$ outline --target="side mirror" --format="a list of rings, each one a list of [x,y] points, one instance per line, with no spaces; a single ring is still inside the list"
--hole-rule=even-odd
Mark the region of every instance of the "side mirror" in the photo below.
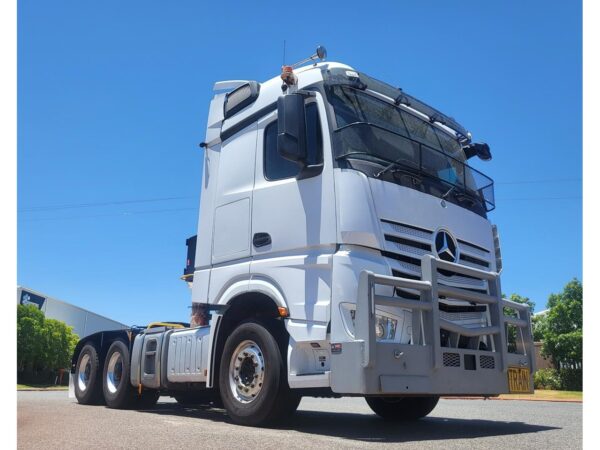
[[[492,157],[489,145],[485,143],[473,143],[463,148],[466,158],[469,159],[476,155],[483,161],[491,161]]]
[[[298,94],[288,94],[278,98],[277,106],[278,110],[278,124],[277,147],[278,153],[284,158],[288,160],[300,163],[305,163],[307,156],[306,129],[305,118],[305,108],[303,95]]]

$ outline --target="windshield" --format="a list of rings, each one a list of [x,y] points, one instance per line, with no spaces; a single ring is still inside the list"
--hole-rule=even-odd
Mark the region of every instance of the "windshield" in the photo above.
[[[457,139],[418,115],[403,109],[386,100],[376,97],[377,93],[373,93],[346,85],[331,85],[328,91],[329,100],[334,110],[337,126],[334,135],[336,159],[356,158],[374,162],[384,166],[394,162],[392,172],[405,170],[444,184],[439,192],[456,191],[454,195],[468,196],[468,201],[479,205],[486,212],[494,208],[493,181],[486,176],[467,165],[464,152]],[[382,171],[378,171],[375,176],[381,175]],[[459,203],[463,203],[459,197]]]

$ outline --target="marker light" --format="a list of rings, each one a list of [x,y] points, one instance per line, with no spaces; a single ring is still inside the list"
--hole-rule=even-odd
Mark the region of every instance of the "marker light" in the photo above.
[[[283,65],[282,68],[281,78],[284,82],[286,85],[291,86],[296,84],[297,82],[297,78],[294,73],[293,70],[293,66],[287,66]]]

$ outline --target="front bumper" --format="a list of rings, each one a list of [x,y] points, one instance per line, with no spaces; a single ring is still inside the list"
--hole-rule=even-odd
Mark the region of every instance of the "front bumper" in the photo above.
[[[529,368],[529,384],[525,383],[525,391],[533,392],[534,350],[528,306],[502,299],[498,274],[451,263],[426,255],[422,258],[422,281],[374,274],[368,271],[361,271],[356,309],[355,340],[332,344],[331,367],[331,387],[334,392],[344,394],[385,395],[493,395],[509,392],[509,368]],[[375,334],[375,305],[401,307],[412,311],[412,342],[408,344],[389,342],[377,342]],[[472,330],[439,317],[439,296],[447,296],[480,305],[488,305],[490,325]],[[438,268],[488,281],[489,295],[437,284]],[[442,347],[440,341],[440,329],[470,337],[489,336],[491,347],[490,351],[461,348]],[[421,300],[411,300],[374,294],[376,284],[418,290]],[[516,353],[508,351],[506,325],[517,327]],[[504,307],[515,311],[516,317],[504,315]]]

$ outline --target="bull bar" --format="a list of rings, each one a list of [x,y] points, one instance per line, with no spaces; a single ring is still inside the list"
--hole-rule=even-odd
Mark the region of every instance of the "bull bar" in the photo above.
[[[355,318],[355,340],[344,344],[344,350],[338,354],[332,354],[332,389],[336,392],[363,394],[388,394],[493,395],[508,392],[507,373],[510,367],[526,367],[530,370],[529,390],[532,386],[535,359],[529,307],[501,297],[499,274],[445,261],[425,254],[422,258],[422,278],[418,280],[375,274],[369,271],[362,271],[359,279]],[[377,305],[403,308],[412,311],[412,339],[410,345],[376,340],[375,331]],[[440,317],[439,296],[467,301],[474,305],[488,305],[488,325],[477,328],[468,328]],[[484,293],[438,284],[438,269],[487,281],[488,293]],[[441,346],[440,329],[468,337],[490,336],[491,349],[484,350]],[[375,286],[385,286],[417,290],[420,294],[418,300],[378,294]],[[508,351],[506,325],[517,327],[515,352]],[[505,315],[504,308],[512,309],[517,317]]]

